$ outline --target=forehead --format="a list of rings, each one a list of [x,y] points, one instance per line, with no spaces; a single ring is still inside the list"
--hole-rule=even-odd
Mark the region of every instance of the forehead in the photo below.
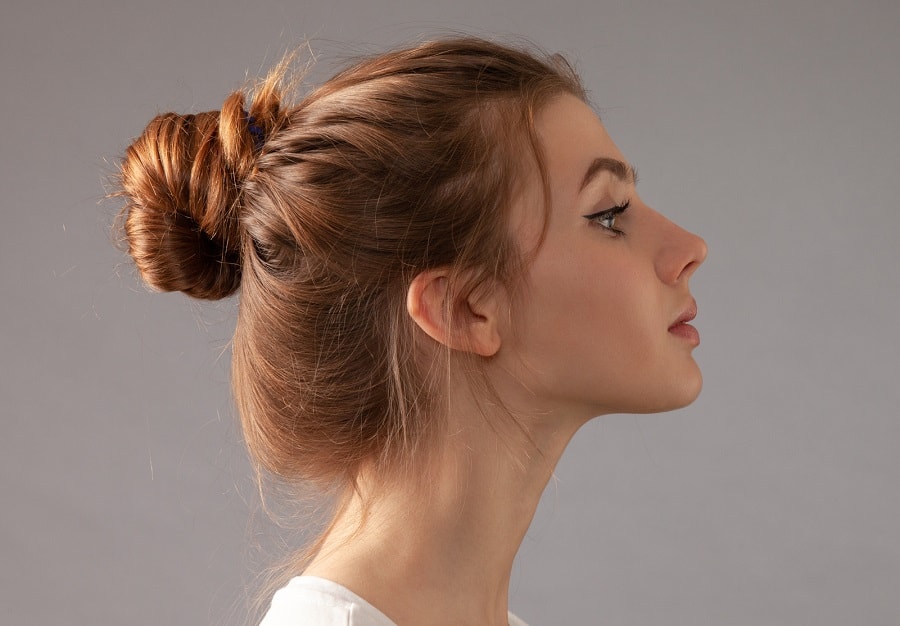
[[[536,163],[532,162],[512,211],[511,224],[524,250],[537,251],[555,215],[579,206],[579,197],[588,178],[591,189],[597,186],[609,188],[609,183],[620,178],[627,180],[633,173],[619,150],[592,109],[577,97],[567,94],[555,97],[539,110],[534,121],[534,130],[541,149],[549,188],[545,190]],[[549,192],[550,206],[545,206],[545,191]]]
[[[623,155],[609,136],[598,117],[590,107],[577,97],[566,94],[554,99],[543,108],[535,118],[535,130],[544,152],[545,162],[554,198],[561,196],[573,197],[579,193],[586,173],[598,159],[610,159],[625,162]],[[600,173],[604,176],[612,174],[605,171]]]

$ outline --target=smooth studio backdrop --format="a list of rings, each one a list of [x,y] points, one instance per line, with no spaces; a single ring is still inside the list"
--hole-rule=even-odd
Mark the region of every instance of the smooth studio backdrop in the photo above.
[[[644,200],[709,241],[710,257],[693,279],[702,344],[695,354],[705,372],[705,390],[695,405],[671,414],[602,417],[583,428],[564,457],[519,555],[511,589],[511,608],[533,625],[883,625],[900,623],[900,270],[900,36],[900,4],[893,0],[459,1],[226,0],[218,2],[29,2],[5,2],[0,20],[0,203],[0,400],[0,622],[7,624],[246,624],[246,594],[282,540],[261,510],[228,393],[229,345],[236,302],[199,306],[179,294],[150,294],[109,238],[115,206],[101,201],[116,158],[156,112],[218,109],[225,95],[308,39],[319,60],[309,79],[318,82],[350,57],[448,30],[525,37],[574,61],[614,140],[639,167]],[[585,268],[585,281],[605,268]]]

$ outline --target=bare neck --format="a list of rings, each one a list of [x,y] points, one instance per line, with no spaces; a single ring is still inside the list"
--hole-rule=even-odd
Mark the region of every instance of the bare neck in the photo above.
[[[514,558],[556,464],[577,426],[531,427],[530,438],[516,428],[490,428],[487,419],[509,422],[508,415],[477,416],[451,421],[443,447],[429,466],[425,488],[411,489],[406,483],[383,486],[369,501],[368,511],[362,515],[366,486],[361,480],[363,496],[355,495],[339,515],[322,548],[304,573],[330,579],[349,588],[385,613],[397,624],[477,624],[506,626],[509,581]]]

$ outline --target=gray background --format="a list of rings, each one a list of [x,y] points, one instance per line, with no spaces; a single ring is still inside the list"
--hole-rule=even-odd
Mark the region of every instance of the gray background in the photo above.
[[[565,454],[521,551],[511,590],[511,607],[533,625],[600,624],[900,624],[900,439],[898,367],[900,140],[900,4],[896,0],[481,2],[226,1],[207,4],[161,0],[153,2],[5,2],[0,19],[2,85],[0,283],[1,432],[0,448],[0,621],[5,624],[190,624],[247,622],[244,590],[279,547],[260,508],[229,398],[228,365],[234,301],[201,307],[180,295],[149,294],[108,239],[114,207],[99,202],[116,157],[157,111],[218,109],[225,95],[309,36],[320,58],[314,77],[326,75],[348,56],[446,29],[525,36],[573,58],[618,145],[640,167],[642,194],[651,205],[708,239],[711,256],[695,277],[706,387],[696,404],[673,414],[605,417],[584,427]]]

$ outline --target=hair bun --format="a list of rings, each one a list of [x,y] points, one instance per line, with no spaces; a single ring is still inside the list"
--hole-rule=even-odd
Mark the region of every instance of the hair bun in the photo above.
[[[189,115],[170,113],[159,115],[150,122],[140,137],[129,146],[120,168],[121,195],[127,198],[122,213],[128,249],[146,283],[161,291],[180,291],[197,298],[213,300],[226,297],[236,291],[240,284],[240,252],[241,234],[239,210],[242,184],[253,169],[258,138],[250,135],[241,92],[235,92],[226,100],[222,110]]]

